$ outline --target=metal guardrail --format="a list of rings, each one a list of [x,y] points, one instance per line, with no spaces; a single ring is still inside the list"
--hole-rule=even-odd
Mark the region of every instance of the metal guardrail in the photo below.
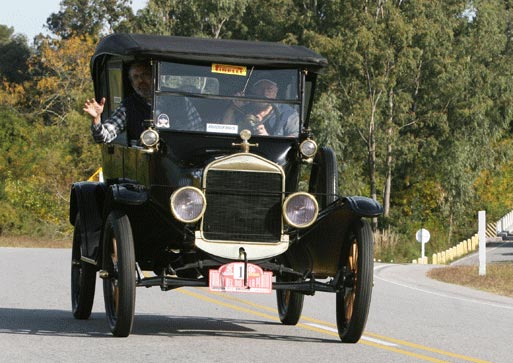
[[[498,221],[496,223],[496,236],[507,235],[512,229],[513,231],[513,211],[511,211],[503,217]]]

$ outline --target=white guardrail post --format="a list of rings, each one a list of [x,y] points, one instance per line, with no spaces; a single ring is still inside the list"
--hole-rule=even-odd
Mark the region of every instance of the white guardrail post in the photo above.
[[[496,229],[497,231],[497,235],[499,235],[502,233],[506,233],[510,232],[513,228],[513,211],[510,211],[510,212],[501,218],[497,223]]]
[[[479,276],[485,276],[486,274],[486,211],[478,211],[478,225],[479,247]]]
[[[470,238],[444,251],[432,255],[433,264],[446,264],[463,255],[478,249],[479,259],[480,264],[479,271],[480,275],[486,275],[486,255],[485,251],[486,247],[487,230],[486,219],[486,211],[478,211],[478,233],[474,235]],[[496,237],[503,237],[507,234],[513,231],[513,210],[512,210],[495,223]],[[412,263],[419,264],[428,263],[428,258],[423,258],[425,259],[420,258],[412,260]],[[488,226],[488,237],[495,237],[493,234],[494,223],[490,223]]]

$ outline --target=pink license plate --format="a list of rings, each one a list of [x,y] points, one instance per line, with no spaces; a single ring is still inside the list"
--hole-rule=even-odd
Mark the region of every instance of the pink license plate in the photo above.
[[[242,262],[234,262],[221,266],[218,270],[213,269],[209,270],[209,291],[217,291],[255,293],[272,293],[272,272],[264,272],[259,266],[249,263],[246,264]],[[245,267],[247,268],[246,273],[246,284],[244,284],[244,275]]]

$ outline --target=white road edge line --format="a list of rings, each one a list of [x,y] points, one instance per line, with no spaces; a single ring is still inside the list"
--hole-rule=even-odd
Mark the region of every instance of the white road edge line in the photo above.
[[[368,337],[364,335],[364,336],[361,337],[361,339],[382,345],[393,347],[397,347],[400,345],[393,343],[387,342],[382,340]],[[305,323],[305,325],[307,325],[332,332],[338,333],[337,329],[318,324],[312,323]]]
[[[401,283],[384,278],[379,276],[375,274],[374,278],[385,282],[416,291],[417,291],[432,295],[450,299],[455,300],[468,302],[487,306],[512,310],[513,306],[512,306],[497,302],[492,302],[481,300],[476,299],[471,297],[467,297],[453,296],[446,293],[438,292],[421,288],[415,287],[405,283]],[[386,266],[381,266],[373,268],[376,271]]]

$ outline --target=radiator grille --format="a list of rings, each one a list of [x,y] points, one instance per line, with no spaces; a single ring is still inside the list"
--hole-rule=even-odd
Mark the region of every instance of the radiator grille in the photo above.
[[[207,176],[205,193],[206,193],[207,206],[203,221],[203,233],[205,238],[209,240],[230,240],[248,242],[280,242],[281,228],[282,183],[280,174],[242,171],[210,170]]]

